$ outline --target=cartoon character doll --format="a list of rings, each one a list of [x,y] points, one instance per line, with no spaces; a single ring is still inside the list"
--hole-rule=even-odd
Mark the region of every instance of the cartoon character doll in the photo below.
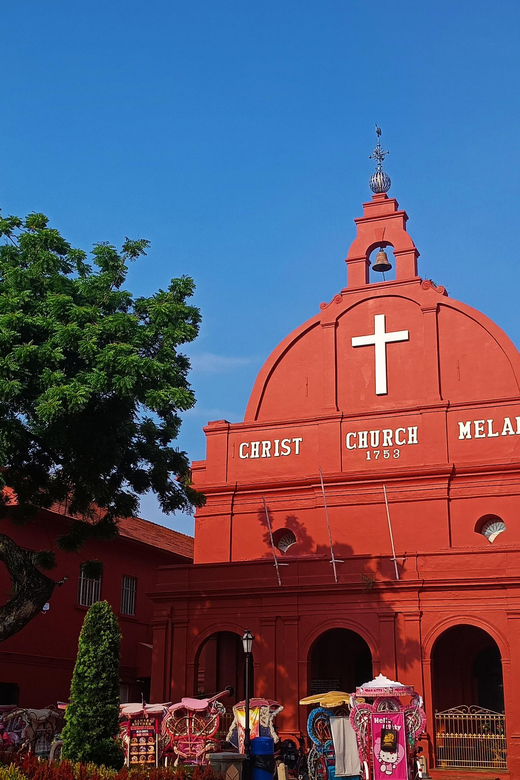
[[[384,774],[391,776],[399,760],[399,755],[397,733],[395,729],[391,728],[383,728],[381,734],[381,742],[378,757],[380,764],[380,771]]]

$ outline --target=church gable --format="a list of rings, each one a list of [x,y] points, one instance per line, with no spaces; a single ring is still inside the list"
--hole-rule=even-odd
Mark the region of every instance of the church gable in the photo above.
[[[422,406],[426,403],[443,402],[454,404],[512,398],[518,396],[520,389],[520,355],[507,336],[484,315],[448,297],[445,289],[415,275],[409,279],[368,284],[368,258],[373,248],[373,236],[385,230],[376,226],[386,220],[376,215],[363,245],[358,235],[346,260],[349,270],[359,275],[360,251],[366,272],[362,284],[347,287],[328,304],[322,304],[320,313],[295,331],[268,358],[255,383],[244,421],[301,420],[334,412],[352,415]],[[400,231],[394,226],[394,243],[414,246],[404,228],[406,219],[399,219]],[[396,251],[398,272],[402,258]],[[366,231],[367,220],[361,225]],[[390,246],[389,240],[380,243]],[[401,232],[408,239],[399,238]]]

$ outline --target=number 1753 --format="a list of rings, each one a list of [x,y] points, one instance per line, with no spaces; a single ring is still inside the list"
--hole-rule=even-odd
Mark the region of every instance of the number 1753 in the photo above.
[[[366,455],[366,460],[376,460],[380,458],[384,459],[388,459],[392,458],[396,459],[400,457],[400,449],[396,448],[391,450],[387,449],[381,450],[367,450]]]

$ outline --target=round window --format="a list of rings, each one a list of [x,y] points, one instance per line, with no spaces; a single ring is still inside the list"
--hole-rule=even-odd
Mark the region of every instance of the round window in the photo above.
[[[499,517],[493,517],[484,522],[480,532],[492,544],[500,534],[506,530],[506,525]]]
[[[297,542],[295,535],[290,529],[285,528],[283,529],[279,529],[273,533],[273,539],[275,547],[283,554],[285,554],[289,548]]]

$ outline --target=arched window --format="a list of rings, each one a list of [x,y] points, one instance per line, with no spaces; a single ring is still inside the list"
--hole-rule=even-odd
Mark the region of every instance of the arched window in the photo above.
[[[282,528],[277,530],[273,532],[273,541],[276,548],[283,554],[285,554],[289,548],[293,545],[297,543],[296,537],[292,530],[286,528]]]
[[[492,544],[500,534],[506,531],[506,525],[502,519],[495,515],[487,515],[481,518],[480,518],[476,525],[475,530],[476,532],[481,534]]]

